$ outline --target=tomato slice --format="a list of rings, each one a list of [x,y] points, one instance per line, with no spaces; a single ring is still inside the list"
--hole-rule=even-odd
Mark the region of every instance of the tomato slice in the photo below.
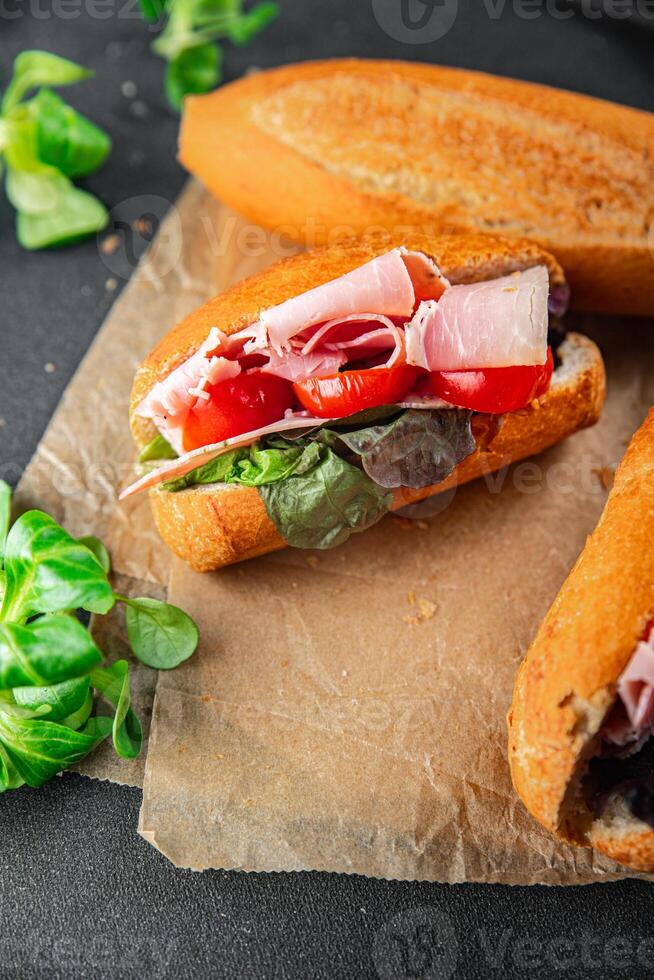
[[[418,387],[421,394],[431,394],[457,406],[484,413],[499,414],[523,408],[548,390],[553,372],[553,353],[548,347],[547,360],[543,365],[477,369],[473,370],[431,372]]]
[[[373,407],[400,402],[414,386],[417,375],[417,369],[404,363],[388,368],[375,368],[347,371],[321,378],[316,378],[294,383],[293,388],[297,398],[304,408],[321,418],[342,418]]]
[[[205,401],[200,400],[194,409],[190,411],[183,430],[183,449],[188,451],[260,428],[283,418],[284,412],[294,404],[292,385],[288,380],[254,370],[250,373],[242,373],[236,377],[207,387],[210,398]]]

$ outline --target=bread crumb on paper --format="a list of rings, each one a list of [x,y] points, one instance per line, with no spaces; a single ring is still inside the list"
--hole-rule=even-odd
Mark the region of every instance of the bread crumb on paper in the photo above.
[[[308,556],[306,559],[306,564],[311,568],[316,568],[319,563],[319,559],[315,556]]]
[[[391,515],[394,522],[403,530],[412,530],[414,526],[414,522],[407,518],[397,515]]]
[[[437,608],[437,604],[428,599],[421,597],[416,597],[414,592],[409,592],[407,596],[407,600],[409,604],[417,608],[417,612],[403,616],[403,622],[409,625],[418,625],[431,619],[435,615]]]

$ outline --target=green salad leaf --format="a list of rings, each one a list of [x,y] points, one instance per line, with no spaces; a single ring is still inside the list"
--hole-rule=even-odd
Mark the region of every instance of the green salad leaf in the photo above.
[[[185,475],[163,484],[164,489],[174,492],[196,485],[219,483],[236,483],[247,486],[258,487],[282,480],[297,472],[302,473],[319,461],[320,449],[315,443],[288,442],[282,438],[278,437],[252,446],[227,452],[206,463]]]
[[[0,623],[0,689],[10,688],[28,685],[39,686],[58,683],[73,677],[85,674],[102,661],[102,656],[87,629],[73,617],[65,614],[58,614],[53,616],[43,617],[24,625],[11,622]]]
[[[57,94],[48,89],[41,89],[28,105],[36,126],[38,153],[39,159],[71,179],[80,178],[96,171],[105,161],[111,149],[111,140],[106,133],[70,106]]]
[[[184,97],[189,94],[201,94],[210,91],[217,86],[221,73],[222,52],[215,44],[208,43],[197,45],[183,50],[168,62],[165,75],[165,90],[169,103],[178,110],[181,108]]]
[[[6,165],[6,193],[17,212],[16,223],[17,237],[23,247],[31,250],[70,243],[100,231],[108,223],[108,214],[103,204],[91,194],[74,186],[72,180],[91,174],[103,164],[111,148],[110,138],[104,132],[70,106],[48,87],[72,84],[90,77],[92,73],[72,62],[47,52],[34,50],[24,52],[15,59],[13,77],[3,96],[0,112],[0,151]],[[31,99],[26,98],[34,88],[39,89]]]
[[[269,436],[251,446],[228,451],[178,478],[162,484],[164,490],[176,492],[198,485],[220,483],[234,483],[258,488],[268,513],[282,536],[290,545],[306,548],[327,548],[342,543],[354,530],[363,530],[380,519],[392,503],[392,495],[386,491],[402,486],[421,488],[443,482],[460,462],[475,450],[476,443],[471,426],[472,413],[464,410],[403,410],[395,406],[385,406],[297,434]]]
[[[63,86],[73,84],[91,77],[92,72],[68,60],[46,51],[34,50],[26,50],[18,55],[14,61],[12,79],[3,96],[1,107],[3,114],[15,107],[32,89],[47,85]]]
[[[100,566],[107,575],[111,571],[111,559],[108,550],[101,540],[94,536],[84,536],[77,539],[78,543],[84,546],[93,554]]]
[[[39,510],[25,512],[15,523],[8,534],[5,550],[5,565],[6,585],[0,620],[20,620],[36,613],[48,613],[81,607],[90,612],[107,613],[114,603],[113,591],[104,571],[88,548],[76,541],[49,516]]]
[[[107,666],[88,628],[75,616],[78,609],[103,614],[119,600],[127,604],[128,631],[136,657],[153,666],[172,667],[192,654],[198,643],[198,628],[184,612],[163,602],[142,598],[133,599],[115,595],[108,578],[111,564],[107,550],[100,540],[91,535],[75,540],[49,516],[38,510],[24,513],[8,532],[11,490],[0,481],[0,544],[0,571],[6,586],[0,612],[0,793],[27,784],[35,787],[82,759],[110,734],[118,757],[134,758],[140,753],[143,729],[131,705],[129,664],[124,659]],[[111,708],[110,716],[98,710],[98,701]]]
[[[4,481],[0,479],[0,562],[3,560],[6,540],[10,524],[12,491],[10,486]]]
[[[260,493],[269,515],[288,544],[300,548],[331,548],[344,542],[353,532],[363,531],[378,521],[387,511],[392,501],[392,495],[374,483],[361,469],[348,463],[329,448],[323,446],[317,463],[306,471],[277,482],[261,486]]]
[[[48,721],[60,721],[69,727],[80,728],[89,716],[93,706],[90,677],[86,675],[44,687],[15,687],[12,692],[14,703],[26,711],[41,716],[45,714]],[[80,712],[87,712],[85,717],[80,717]]]
[[[140,661],[151,667],[159,669],[172,669],[188,659],[197,647],[199,636],[197,627],[191,618],[179,608],[156,599],[146,597],[134,599],[120,596],[121,601],[126,605],[126,622],[128,637],[133,650]]]
[[[215,88],[222,78],[222,49],[218,42],[225,39],[238,46],[246,45],[278,15],[278,4],[267,0],[255,4],[247,9],[244,0],[138,0],[145,19],[152,23],[160,22],[163,28],[152,44],[153,51],[167,61],[165,89],[168,100],[172,107],[179,110],[186,95],[205,93]]]
[[[112,725],[112,736],[114,748],[118,756],[124,758],[136,758],[140,753],[142,741],[142,728],[138,718],[131,707],[131,698],[129,672],[129,666],[126,660],[118,660],[107,669],[95,669],[91,676],[91,682],[94,688],[116,709]]]
[[[112,719],[99,715],[89,719],[79,731],[54,722],[37,719],[25,719],[0,711],[0,741],[5,752],[21,779],[31,787],[38,787],[58,773],[80,761],[112,731]]]
[[[138,457],[138,462],[142,464],[157,461],[177,458],[177,454],[168,441],[162,435],[158,434],[140,450]]]
[[[460,462],[475,450],[476,442],[471,427],[471,411],[452,409],[433,411],[422,410],[406,410],[391,422],[376,424],[356,431],[338,433],[338,437],[346,446],[360,457],[364,470],[378,484],[387,488],[407,487],[422,488],[443,482]]]

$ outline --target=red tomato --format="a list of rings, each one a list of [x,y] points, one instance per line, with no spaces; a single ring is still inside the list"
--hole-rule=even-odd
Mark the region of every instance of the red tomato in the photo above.
[[[414,386],[418,370],[404,363],[390,368],[377,368],[347,371],[321,378],[316,378],[294,383],[293,388],[297,398],[305,409],[322,418],[342,418],[377,406],[394,404],[402,400]]]
[[[210,396],[208,401],[199,401],[197,406],[190,412],[183,431],[183,449],[187,451],[251,431],[275,422],[283,418],[285,410],[293,405],[293,394],[291,381],[260,372],[252,372],[206,387]]]
[[[420,394],[428,393],[441,398],[457,406],[484,413],[499,414],[520,409],[548,390],[553,372],[553,358],[551,348],[548,348],[547,359],[544,365],[506,367],[456,371],[431,372],[420,386]]]

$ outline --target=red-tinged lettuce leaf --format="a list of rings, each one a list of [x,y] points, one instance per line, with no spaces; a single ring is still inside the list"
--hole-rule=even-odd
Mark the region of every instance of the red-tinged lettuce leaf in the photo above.
[[[409,487],[417,489],[439,483],[446,479],[458,464],[475,450],[476,442],[471,429],[471,412],[457,409],[437,410],[439,411],[408,410],[389,423],[382,423],[352,432],[339,432],[338,437],[349,449],[359,455],[364,469],[374,482],[385,488]]]

